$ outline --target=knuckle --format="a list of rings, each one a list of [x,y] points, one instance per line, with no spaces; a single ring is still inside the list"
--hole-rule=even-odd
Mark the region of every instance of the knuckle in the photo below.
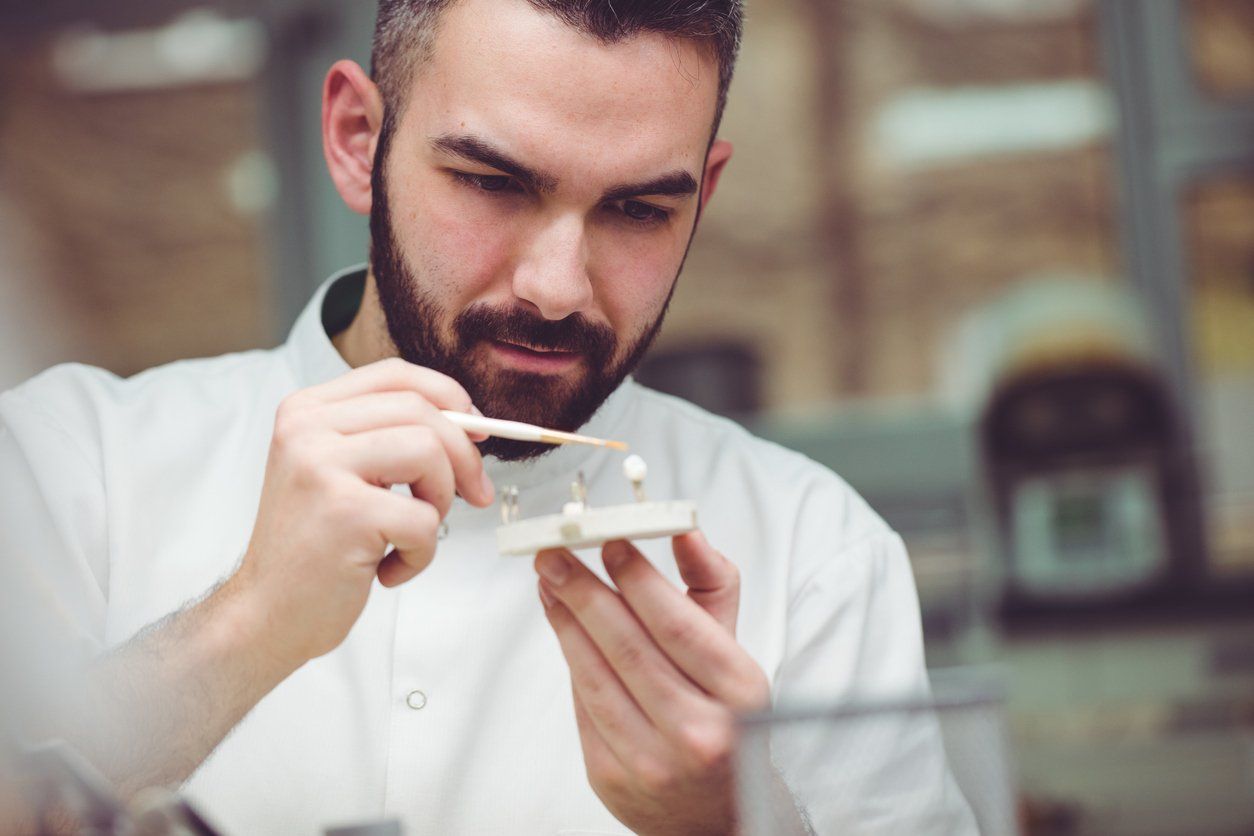
[[[292,439],[300,435],[305,425],[305,410],[303,402],[296,400],[297,396],[293,395],[284,399],[276,409],[273,436],[275,443],[286,446]]]
[[[679,618],[671,618],[662,623],[658,628],[660,638],[665,645],[689,645],[695,643],[698,637],[698,631],[696,627],[690,620]]]
[[[404,390],[403,395],[407,401],[406,409],[420,420],[431,420],[438,415],[438,408],[423,394],[413,390]]]
[[[305,408],[308,396],[303,390],[298,390],[290,393],[281,399],[276,410],[276,414],[283,415],[301,411]]]
[[[599,676],[590,676],[586,675],[579,678],[578,686],[583,703],[594,711],[602,708],[612,703],[612,693],[606,678]]]
[[[734,749],[734,737],[729,720],[716,723],[691,724],[680,730],[681,745],[689,760],[702,772],[726,770],[730,765]]]
[[[291,474],[293,483],[299,488],[320,493],[330,492],[330,476],[328,468],[324,467],[317,452],[312,444],[297,438],[288,437],[281,442],[275,442],[285,461],[285,466]]]
[[[410,364],[401,358],[394,356],[378,361],[378,367],[391,372],[402,372],[409,368]]]
[[[635,671],[647,666],[647,657],[642,645],[629,640],[618,640],[615,645],[613,653],[617,666],[624,671]]]

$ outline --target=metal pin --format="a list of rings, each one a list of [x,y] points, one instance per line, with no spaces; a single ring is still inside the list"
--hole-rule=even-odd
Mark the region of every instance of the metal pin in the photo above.
[[[587,487],[584,475],[580,470],[575,481],[571,483],[571,493],[572,499],[563,505],[562,510],[563,515],[571,516],[581,514],[587,509]]]
[[[518,487],[514,485],[510,485],[503,490],[501,496],[501,515],[503,524],[508,524],[515,521],[519,518],[519,491]]]

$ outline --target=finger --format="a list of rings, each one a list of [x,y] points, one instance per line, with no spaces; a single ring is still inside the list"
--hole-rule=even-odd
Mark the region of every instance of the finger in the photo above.
[[[472,409],[471,399],[463,387],[450,377],[430,369],[413,364],[399,358],[389,358],[357,368],[330,381],[309,388],[305,391],[312,397],[324,402],[346,399],[373,392],[408,390],[415,391],[440,408],[468,412]]]
[[[594,786],[599,782],[613,786],[625,786],[628,782],[628,774],[626,766],[601,734],[584,703],[579,691],[572,682],[572,696],[576,721],[587,773]]]
[[[453,470],[458,491],[463,498],[475,505],[486,507],[494,501],[494,487],[484,468],[483,458],[471,437],[462,429],[454,424],[436,409],[427,425],[434,429],[445,449]]]
[[[397,549],[391,549],[379,563],[376,573],[381,585],[389,589],[403,584],[419,575],[426,565],[414,565],[422,562],[420,558],[411,557]],[[429,556],[425,563],[431,562]]]
[[[371,506],[374,523],[381,533],[394,548],[380,561],[376,571],[380,582],[387,587],[394,587],[411,579],[427,567],[434,557],[441,517],[433,506],[425,502],[393,493],[385,489],[374,488],[377,494],[372,500]]]
[[[556,597],[555,591],[541,579],[539,589],[546,616],[557,637],[571,674],[572,687],[595,731],[617,757],[624,758],[633,752],[650,751],[655,752],[661,750],[661,737],[638,703],[609,664],[595,643],[568,608]]]
[[[535,563],[537,570],[546,581],[546,588],[565,606],[648,717],[665,731],[671,731],[676,723],[675,717],[702,710],[707,700],[659,648],[620,596],[608,587],[569,552],[563,549],[554,549],[538,553]]]
[[[409,426],[387,428],[349,436],[343,440],[347,465],[362,478],[377,485],[409,484],[414,497],[430,503],[438,510],[441,518],[447,515],[452,503],[456,484],[452,465],[441,440],[430,426]]]
[[[434,415],[441,415],[441,411],[423,396],[411,390],[374,392],[320,405],[317,409],[318,417],[324,424],[337,432],[346,435],[387,427],[431,423],[428,419]],[[489,438],[487,434],[462,429],[463,433],[473,442],[479,442]],[[478,414],[478,410],[472,407],[473,412]]]
[[[680,575],[688,589],[688,596],[709,613],[734,636],[736,632],[740,586],[738,569],[732,562],[710,546],[703,533],[696,531],[674,537],[672,541],[673,552]]]
[[[475,445],[473,437],[449,421],[437,407],[415,391],[394,391],[371,393],[322,405],[317,410],[317,418],[324,425],[344,435],[355,435],[402,426],[428,426],[440,439],[452,464],[459,493],[471,503],[484,507],[494,500],[494,489],[484,470],[482,457]]]
[[[322,404],[315,411],[324,425],[344,435],[349,435],[387,427],[430,423],[430,416],[440,413],[438,409],[422,395],[412,390],[397,390],[393,391],[367,393],[350,398]]]
[[[751,710],[758,707],[764,696],[764,679],[758,665],[736,641],[727,628],[697,602],[684,594],[668,580],[633,546],[625,541],[615,541],[605,544],[603,554],[606,567],[627,604],[651,637],[680,671],[717,700],[737,710]]]

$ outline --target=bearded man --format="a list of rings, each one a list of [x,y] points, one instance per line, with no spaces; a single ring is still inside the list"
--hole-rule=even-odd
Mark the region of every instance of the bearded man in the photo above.
[[[0,463],[6,477],[6,555],[41,580],[89,657],[93,728],[66,732],[125,794],[153,784],[178,784],[230,833],[308,833],[335,822],[398,816],[417,833],[731,833],[737,828],[732,760],[737,716],[779,701],[834,700],[926,690],[917,601],[902,541],[834,474],[690,405],[643,389],[627,377],[658,330],[698,222],[732,153],[716,136],[738,47],[742,15],[739,0],[380,0],[371,75],[349,61],[332,66],[324,87],[323,138],[329,172],[346,205],[371,219],[370,266],[333,276],[317,293],[281,348],[163,366],[127,380],[82,365],[55,368],[2,397]],[[587,562],[558,549],[529,560],[499,556],[494,541],[496,488],[517,485],[529,514],[557,509],[580,471],[595,506],[627,499],[616,453],[467,436],[441,410],[471,412],[628,441],[650,464],[653,493],[697,502],[703,531],[664,541],[608,544]],[[966,822],[932,726],[907,721],[873,747],[828,753],[860,789],[834,799],[803,785],[816,755],[801,738],[773,742],[779,793],[795,795],[779,831],[883,826],[896,806],[924,804]]]

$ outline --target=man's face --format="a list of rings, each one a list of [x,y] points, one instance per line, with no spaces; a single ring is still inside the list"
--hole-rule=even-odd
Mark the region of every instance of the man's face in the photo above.
[[[391,338],[402,357],[458,378],[484,414],[570,430],[584,423],[632,369],[656,333],[695,226],[717,91],[717,62],[696,44],[647,33],[608,47],[523,2],[464,0],[442,14],[433,53],[414,79],[400,120],[379,141],[372,204],[372,267]],[[503,458],[522,458],[543,452],[543,447],[492,439],[482,449]]]

